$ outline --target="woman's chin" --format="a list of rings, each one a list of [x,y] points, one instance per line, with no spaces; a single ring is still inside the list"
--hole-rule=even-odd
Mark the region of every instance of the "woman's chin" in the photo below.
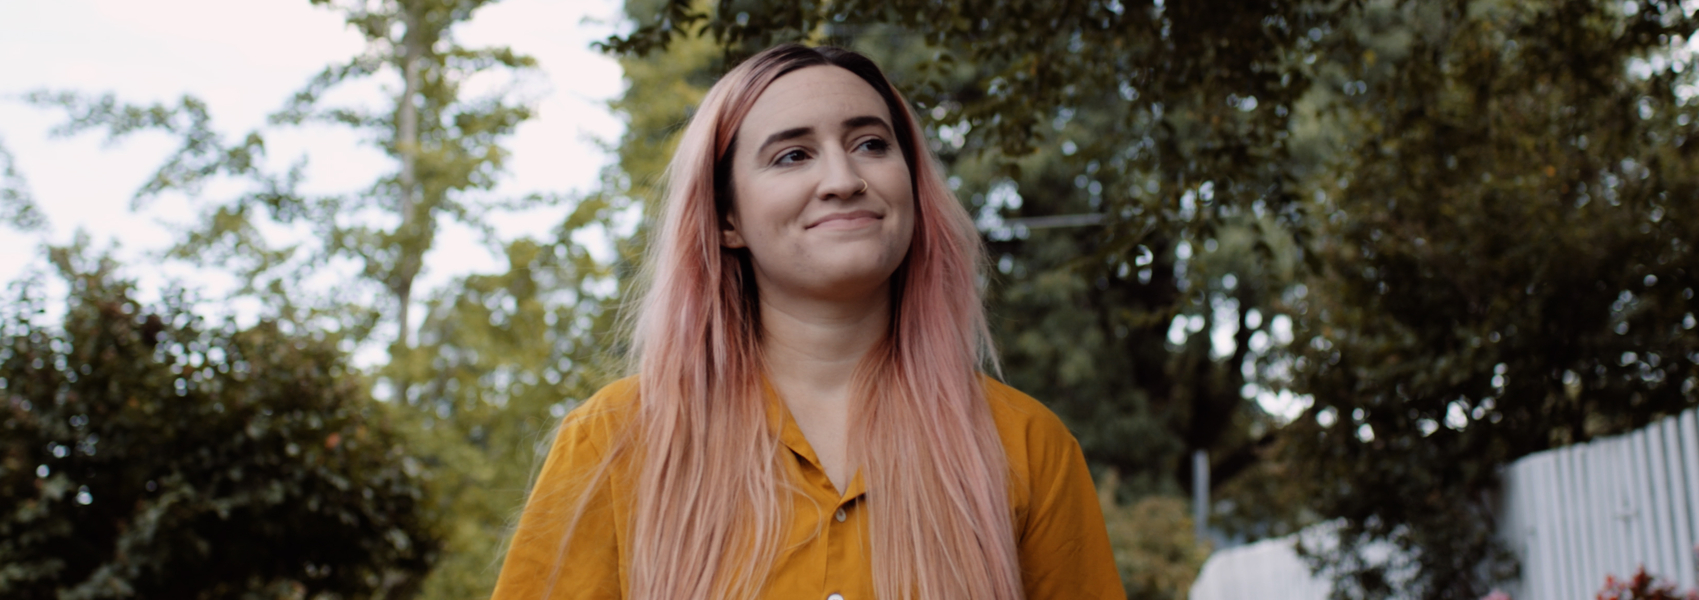
[[[833,302],[854,303],[875,300],[887,292],[895,269],[882,266],[863,265],[854,267],[842,266],[835,268],[824,268],[808,273],[809,277],[796,279],[786,282],[769,281],[764,285],[758,284],[764,294],[770,297],[774,287],[782,289],[781,295],[818,302]]]

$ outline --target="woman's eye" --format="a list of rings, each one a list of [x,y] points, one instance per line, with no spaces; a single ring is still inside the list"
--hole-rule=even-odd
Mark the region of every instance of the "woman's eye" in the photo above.
[[[882,139],[874,138],[866,141],[861,144],[862,148],[869,151],[879,153],[886,152],[889,148],[889,143]]]
[[[775,164],[790,164],[802,161],[808,158],[807,154],[803,151],[799,149],[782,153],[775,159]]]

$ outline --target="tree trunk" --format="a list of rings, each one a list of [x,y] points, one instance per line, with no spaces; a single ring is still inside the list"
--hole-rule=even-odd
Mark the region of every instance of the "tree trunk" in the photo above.
[[[419,110],[417,100],[422,85],[419,62],[425,51],[421,23],[411,10],[403,8],[406,29],[402,41],[401,69],[404,81],[404,88],[398,106],[396,144],[401,165],[399,181],[399,199],[401,255],[392,275],[391,287],[398,303],[396,344],[401,352],[410,349],[410,318],[411,288],[420,266],[417,239],[419,235],[419,183],[417,179],[416,159],[419,148]]]

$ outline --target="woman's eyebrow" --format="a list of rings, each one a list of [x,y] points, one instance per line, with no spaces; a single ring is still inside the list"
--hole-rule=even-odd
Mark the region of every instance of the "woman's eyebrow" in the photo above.
[[[888,134],[894,130],[891,127],[883,118],[876,116],[869,115],[867,116],[859,116],[846,119],[843,123],[843,127],[847,130],[851,130],[863,127],[876,125],[885,129]]]
[[[763,154],[768,147],[774,144],[810,135],[814,133],[813,127],[798,127],[779,131],[769,136],[757,149],[756,154]],[[850,130],[870,126],[878,126],[884,129],[890,135],[893,131],[891,127],[882,117],[867,115],[848,118],[842,123],[843,129]]]
[[[799,127],[780,131],[769,136],[757,149],[757,155],[764,153],[768,147],[776,143],[807,136],[813,133],[813,128],[809,127]]]

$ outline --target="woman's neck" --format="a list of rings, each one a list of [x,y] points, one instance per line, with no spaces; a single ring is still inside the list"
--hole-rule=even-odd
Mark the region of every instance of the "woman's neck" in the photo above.
[[[888,333],[890,314],[889,288],[883,286],[875,293],[854,302],[832,301],[799,301],[775,294],[762,296],[763,352],[769,379],[814,452],[824,472],[840,493],[846,492],[857,465],[850,462],[848,440],[851,419],[858,409],[854,373],[865,355]]]
[[[762,296],[760,312],[763,330],[763,352],[769,375],[781,391],[823,399],[839,399],[849,391],[856,370],[862,359],[888,332],[890,315],[889,288],[883,286],[863,300],[848,302]]]

